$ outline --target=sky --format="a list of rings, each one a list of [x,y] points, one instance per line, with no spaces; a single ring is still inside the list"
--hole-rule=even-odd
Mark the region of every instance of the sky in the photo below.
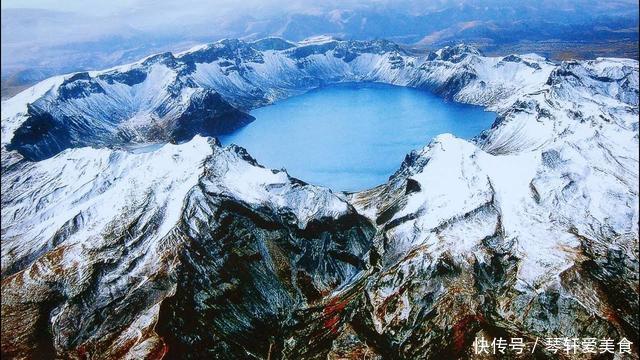
[[[70,11],[90,15],[108,15],[144,12],[162,12],[173,11],[197,13],[203,12],[210,13],[247,10],[258,13],[264,11],[282,11],[283,9],[301,11],[307,10],[311,12],[318,8],[340,6],[345,7],[379,5],[401,4],[409,1],[401,0],[344,0],[326,0],[322,1],[302,0],[215,0],[211,1],[193,0],[174,1],[164,0],[131,0],[95,1],[67,0],[63,1],[49,0],[2,0],[2,8],[20,8],[41,9],[63,11]],[[422,6],[428,7],[451,1],[431,0],[422,2]]]

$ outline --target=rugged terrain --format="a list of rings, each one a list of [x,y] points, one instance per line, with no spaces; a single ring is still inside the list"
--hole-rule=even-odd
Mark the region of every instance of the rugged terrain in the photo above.
[[[2,355],[11,358],[221,358],[294,359],[341,358],[469,358],[474,337],[521,337],[528,341],[552,337],[639,338],[638,191],[638,61],[612,58],[555,63],[533,54],[488,58],[472,47],[456,46],[415,57],[389,41],[357,42],[320,38],[298,43],[270,37],[256,42],[225,40],[177,54],[165,53],[113,69],[53,77],[2,103]],[[250,109],[327,84],[343,81],[375,81],[427,89],[448,99],[482,105],[499,115],[493,126],[471,142],[443,134],[409,155],[385,185],[353,194],[338,193],[289,177],[285,171],[265,169],[239,146],[221,147],[212,137],[248,124]],[[537,358],[571,357],[538,350]],[[630,358],[639,358],[636,343]]]

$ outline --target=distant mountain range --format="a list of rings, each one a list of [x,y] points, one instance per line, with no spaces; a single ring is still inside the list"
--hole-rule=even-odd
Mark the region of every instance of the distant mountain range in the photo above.
[[[113,15],[82,15],[70,12],[29,9],[2,9],[2,89],[4,98],[34,82],[56,74],[107,67],[130,61],[156,52],[185,49],[195,44],[225,38],[257,39],[269,36],[277,36],[297,41],[317,35],[328,35],[346,39],[363,40],[386,38],[410,48],[433,49],[462,42],[474,45],[488,54],[505,55],[512,52],[523,53],[534,52],[553,59],[588,58],[611,56],[638,58],[638,4],[634,1],[524,1],[514,2],[487,0],[483,1],[443,1],[435,2],[403,1],[391,4],[374,2],[370,4],[329,2],[306,11],[277,3],[281,10],[256,8],[233,12],[223,12],[213,6],[191,9],[182,15],[160,14],[169,18],[165,22],[149,24],[148,19],[161,11],[150,5],[129,13]]]

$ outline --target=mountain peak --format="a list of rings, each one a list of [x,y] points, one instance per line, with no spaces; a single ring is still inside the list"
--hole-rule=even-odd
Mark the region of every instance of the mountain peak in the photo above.
[[[340,41],[341,40],[331,35],[317,35],[319,36],[315,36],[307,38],[298,42],[298,44],[303,45],[320,44],[324,44],[330,42],[336,41]]]

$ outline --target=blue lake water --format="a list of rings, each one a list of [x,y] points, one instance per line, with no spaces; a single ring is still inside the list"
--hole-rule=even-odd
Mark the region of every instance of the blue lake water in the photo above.
[[[243,147],[264,166],[277,169],[286,168],[290,175],[310,183],[326,186],[339,191],[356,191],[370,188],[383,183],[398,169],[406,154],[427,144],[434,136],[448,132],[462,138],[472,138],[491,125],[495,118],[495,113],[486,112],[480,107],[445,101],[437,96],[426,91],[377,83],[346,83],[321,88],[252,111],[255,121],[233,134],[221,137],[220,141],[224,144],[234,143]]]

